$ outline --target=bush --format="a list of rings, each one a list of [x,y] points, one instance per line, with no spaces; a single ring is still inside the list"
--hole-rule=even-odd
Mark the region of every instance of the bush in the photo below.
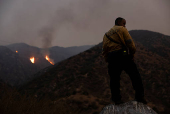
[[[89,104],[89,108],[90,107],[94,109],[98,109],[98,104],[97,106],[96,102],[91,102],[93,103]]]
[[[55,114],[75,114],[76,112],[69,108],[65,102],[61,100],[56,101],[52,101],[48,98],[44,98],[40,100],[37,100],[35,97],[35,96],[22,95],[15,90],[8,91],[8,90],[1,94],[0,101],[0,114]]]

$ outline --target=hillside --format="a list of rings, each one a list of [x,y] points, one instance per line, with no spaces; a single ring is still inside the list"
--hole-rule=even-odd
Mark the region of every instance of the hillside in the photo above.
[[[12,87],[4,82],[4,81],[0,79],[0,96],[4,91],[5,89],[8,90],[12,89]]]
[[[158,55],[163,57],[167,59],[169,59],[170,55],[170,36],[164,35],[160,33],[144,30],[133,30],[131,31],[130,32],[130,33],[132,37],[136,42],[140,42],[140,44],[144,46],[145,49],[147,49],[152,52],[158,54]]]
[[[38,98],[43,98],[43,96],[47,96],[54,101],[58,99],[63,99],[69,105],[74,109],[78,109],[81,113],[94,114],[99,113],[104,106],[110,104],[110,96],[109,81],[109,77],[107,73],[107,63],[105,63],[103,57],[101,56],[102,44],[101,43],[86,51],[75,56],[71,57],[66,60],[61,62],[57,65],[55,65],[50,68],[46,69],[46,72],[41,73],[37,74],[37,78],[19,89],[23,92],[26,92],[30,94],[34,94]],[[137,46],[137,52],[135,57],[135,61],[139,69],[144,84],[146,101],[150,102],[147,104],[160,114],[166,114],[170,113],[169,107],[170,105],[170,95],[169,91],[170,89],[169,85],[170,65],[170,60],[166,58],[170,53],[167,51],[167,54],[162,54],[163,50],[169,50],[169,46],[165,44],[169,42],[170,37],[161,34],[148,31],[139,31],[130,31],[130,35],[131,34]],[[123,97],[123,101],[128,101],[134,99],[134,92],[129,78],[124,71],[121,75],[121,93]]]
[[[39,68],[37,66],[32,64],[29,59],[27,60],[21,57],[16,53],[12,51],[6,47],[4,46],[0,46],[0,79],[1,79],[5,82],[13,86],[14,85],[16,85],[21,84],[27,80],[28,80],[33,77],[31,76],[39,70]]]
[[[18,86],[23,84],[35,78],[36,77],[34,74],[44,69],[44,68],[52,66],[46,59],[45,56],[47,55],[53,59],[55,63],[56,63],[76,54],[80,52],[90,48],[92,46],[88,46],[70,47],[66,48],[58,47],[53,47],[48,50],[43,49],[32,46],[30,46],[24,43],[17,43],[15,44],[11,44],[7,46],[0,46],[0,79],[1,79],[5,82],[13,86]],[[30,58],[33,57],[34,57],[34,63],[31,63]]]
[[[16,44],[11,44],[6,46],[14,52],[18,51],[18,54],[24,58],[26,59],[30,59],[30,57],[34,57],[37,58],[35,63],[39,64],[41,68],[41,69],[46,67],[50,65],[49,64],[46,60],[44,63],[45,57],[47,55],[52,59],[54,63],[57,63],[70,57],[86,50],[92,47],[93,45],[82,46],[78,46],[68,47],[66,48],[57,46],[51,47],[47,49],[40,48],[28,45],[24,43],[14,43]]]
[[[79,54],[79,53],[91,48],[92,47],[94,46],[92,45],[88,45],[86,46],[79,46],[67,47],[67,48],[56,46],[49,48],[50,58],[52,58],[54,61],[54,63],[57,63],[68,58],[77,54]]]
[[[33,57],[34,57],[35,62],[34,65],[36,65],[38,67],[38,71],[46,67],[51,65],[45,58],[45,57],[41,52],[42,49],[37,47],[31,46],[24,43],[14,43],[16,44],[11,44],[7,46],[8,48],[14,52],[19,51],[17,52],[18,56],[19,56],[26,60],[27,61],[29,60],[30,62],[30,58]]]

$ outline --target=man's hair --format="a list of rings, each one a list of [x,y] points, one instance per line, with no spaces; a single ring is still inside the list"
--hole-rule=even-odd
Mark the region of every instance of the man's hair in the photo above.
[[[125,18],[119,17],[115,20],[115,25],[118,25],[119,23],[120,22]]]

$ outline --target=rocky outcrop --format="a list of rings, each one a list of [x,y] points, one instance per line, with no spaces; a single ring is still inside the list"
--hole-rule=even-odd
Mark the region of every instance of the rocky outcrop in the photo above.
[[[103,109],[100,113],[101,114],[157,114],[156,112],[146,105],[145,105],[142,103],[141,103],[134,101],[130,101],[123,104],[117,105],[112,104],[105,107]]]

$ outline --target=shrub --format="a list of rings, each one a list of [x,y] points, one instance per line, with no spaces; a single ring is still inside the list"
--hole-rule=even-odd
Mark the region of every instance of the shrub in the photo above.
[[[56,101],[52,101],[48,98],[47,97],[40,100],[38,100],[34,97],[36,96],[26,95],[22,95],[15,90],[11,90],[9,91],[7,90],[1,94],[0,101],[0,114],[55,114],[73,114],[77,113],[67,106],[66,102],[60,100]]]

